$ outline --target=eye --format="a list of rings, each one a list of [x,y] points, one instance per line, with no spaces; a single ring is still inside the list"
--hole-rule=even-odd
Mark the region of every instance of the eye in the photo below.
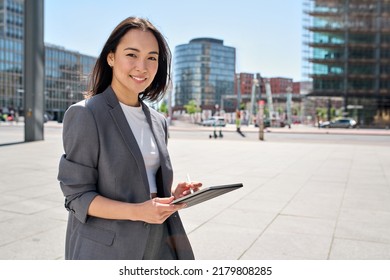
[[[134,58],[138,57],[133,53],[128,53],[130,54],[126,54],[126,56],[133,57]]]
[[[149,57],[149,60],[156,61],[158,60],[157,57]]]

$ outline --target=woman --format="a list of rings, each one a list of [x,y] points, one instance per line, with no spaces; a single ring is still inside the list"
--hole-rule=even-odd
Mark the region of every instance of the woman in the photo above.
[[[173,174],[167,147],[167,123],[163,116],[145,104],[144,100],[156,101],[161,98],[169,82],[171,54],[164,37],[148,20],[131,17],[121,22],[113,31],[106,42],[93,70],[91,92],[87,99],[71,106],[66,112],[63,123],[63,143],[65,152],[60,161],[58,178],[65,197],[65,206],[69,211],[65,255],[65,259],[193,259],[194,255],[177,211],[186,206],[172,204],[173,200],[200,188],[201,183],[179,183],[172,191]]]

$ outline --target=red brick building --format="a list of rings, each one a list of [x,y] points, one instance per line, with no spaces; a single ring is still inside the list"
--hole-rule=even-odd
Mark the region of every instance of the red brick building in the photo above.
[[[289,86],[292,90],[293,86],[293,80],[289,78],[288,78],[274,77],[276,78],[272,78],[268,79],[270,80],[271,91],[273,95],[282,94],[283,94],[287,93],[287,89]]]

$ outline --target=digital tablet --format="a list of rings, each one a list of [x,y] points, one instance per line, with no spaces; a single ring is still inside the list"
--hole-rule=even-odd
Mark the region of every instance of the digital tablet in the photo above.
[[[233,184],[223,185],[206,187],[199,190],[191,194],[185,196],[181,198],[177,199],[172,202],[173,204],[186,203],[188,208],[189,207],[197,204],[211,199],[226,193],[237,189],[243,187],[243,183],[235,183]]]

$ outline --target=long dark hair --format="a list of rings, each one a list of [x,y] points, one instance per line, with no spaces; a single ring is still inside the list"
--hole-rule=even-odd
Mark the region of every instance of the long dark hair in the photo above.
[[[122,37],[131,29],[138,29],[144,31],[149,31],[153,33],[158,43],[159,48],[158,65],[158,69],[155,78],[149,87],[145,91],[140,93],[139,98],[154,101],[156,101],[162,98],[170,82],[171,76],[171,52],[167,43],[164,37],[150,21],[146,19],[135,17],[129,17],[124,20],[113,30],[105,44],[97,60],[93,70],[90,85],[90,89],[87,95],[89,97],[96,95],[102,92],[111,84],[112,78],[112,68],[108,65],[107,58],[108,54],[115,51]]]

